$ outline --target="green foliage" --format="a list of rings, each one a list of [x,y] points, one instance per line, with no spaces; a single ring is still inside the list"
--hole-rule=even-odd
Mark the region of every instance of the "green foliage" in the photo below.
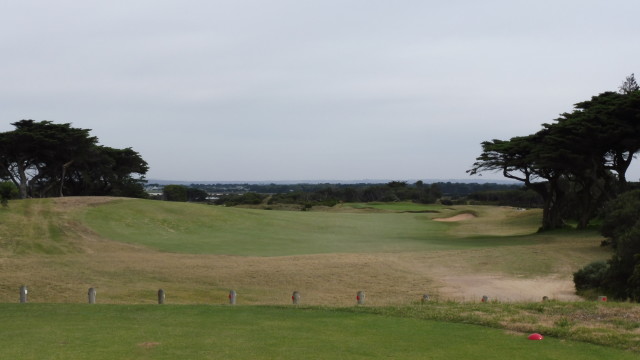
[[[468,173],[475,174],[486,171],[499,171],[506,177],[522,182],[528,188],[538,193],[544,202],[543,209],[542,230],[549,230],[563,227],[569,215],[577,221],[578,228],[586,228],[602,206],[620,191],[627,189],[626,173],[636,153],[640,152],[640,94],[632,75],[621,88],[621,93],[605,92],[575,105],[573,112],[563,114],[551,124],[543,124],[543,129],[532,135],[514,137],[507,141],[499,140],[486,141],[482,143],[483,151]]]
[[[295,191],[287,193],[278,194],[274,194],[270,200],[269,204],[291,204],[333,206],[341,202],[384,202],[413,201],[419,203],[433,203],[443,195],[438,184],[425,185],[420,181],[412,185],[402,181],[393,181],[386,184],[361,186],[356,187],[329,185],[311,192]]]
[[[602,235],[610,239],[614,248],[617,248],[617,241],[628,231],[630,226],[632,226],[640,220],[640,190],[635,190],[620,195],[617,200],[613,201],[603,211],[604,217],[601,229]]]
[[[234,206],[243,204],[248,205],[257,205],[262,203],[267,197],[267,195],[260,194],[253,192],[249,192],[242,194],[232,194],[220,196],[214,203],[218,205]]]
[[[631,75],[626,77],[624,82],[623,82],[619,88],[619,92],[623,94],[627,94],[636,91],[640,90],[640,86],[637,83],[634,74],[632,73]]]
[[[167,201],[171,201],[186,202],[188,199],[188,187],[181,185],[166,185],[163,189],[163,199]]]
[[[577,291],[580,292],[591,289],[599,289],[605,285],[607,281],[607,278],[610,267],[608,263],[604,261],[598,261],[590,264],[574,273],[573,280]]]
[[[0,203],[3,207],[7,207],[8,205],[8,200],[16,198],[20,195],[17,188],[13,183],[9,182],[0,182]]]
[[[165,185],[163,188],[163,192],[162,199],[167,201],[190,202],[204,202],[208,201],[208,193],[203,190],[189,186],[179,185]]]
[[[116,149],[98,145],[98,138],[89,135],[90,130],[71,127],[71,124],[55,124],[49,121],[22,120],[13,124],[16,130],[0,133],[0,178],[13,182],[19,189],[21,198],[72,195],[114,195],[139,196],[143,194],[142,187],[143,177],[148,169],[147,163],[132,148]]]
[[[525,208],[538,208],[543,206],[542,198],[534,191],[524,188],[526,189],[495,191],[486,191],[474,193],[468,196],[468,199],[474,204],[478,203],[483,204],[488,204],[502,206],[509,206]]]
[[[634,301],[640,302],[640,220],[627,226],[627,231],[616,239],[616,253],[610,261],[611,267],[607,286],[614,297],[621,299],[629,298]],[[640,203],[636,203],[639,207]]]
[[[592,264],[582,269],[574,275],[574,281],[577,289],[598,289],[617,299],[630,299],[640,303],[640,219],[639,215],[640,203],[640,190],[634,190],[623,194],[609,204],[606,209],[602,230],[603,235],[608,236],[615,249],[615,253],[605,266]]]

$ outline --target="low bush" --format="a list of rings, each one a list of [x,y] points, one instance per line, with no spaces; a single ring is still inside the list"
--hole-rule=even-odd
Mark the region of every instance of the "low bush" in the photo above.
[[[580,292],[591,289],[601,289],[605,284],[608,272],[610,267],[608,263],[604,261],[598,261],[590,264],[579,270],[573,274],[574,283],[577,291]]]

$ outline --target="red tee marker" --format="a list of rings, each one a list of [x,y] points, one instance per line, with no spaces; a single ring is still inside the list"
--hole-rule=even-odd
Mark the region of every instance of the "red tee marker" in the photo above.
[[[542,340],[544,338],[541,334],[537,333],[534,333],[528,336],[529,341],[530,340]]]

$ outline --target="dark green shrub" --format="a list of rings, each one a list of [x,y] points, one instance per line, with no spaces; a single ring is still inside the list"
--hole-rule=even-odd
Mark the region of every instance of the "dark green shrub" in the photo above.
[[[583,291],[591,289],[597,289],[601,288],[606,284],[606,280],[610,266],[606,261],[598,261],[587,265],[573,274],[574,283],[577,291]]]
[[[13,183],[9,182],[0,182],[0,202],[3,207],[7,207],[8,205],[8,200],[13,199],[18,197],[19,193],[18,189]]]

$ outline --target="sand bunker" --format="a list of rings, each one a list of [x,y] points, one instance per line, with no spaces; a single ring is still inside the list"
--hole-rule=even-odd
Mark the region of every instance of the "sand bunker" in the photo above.
[[[476,217],[476,216],[470,213],[465,213],[461,214],[446,218],[437,218],[433,219],[434,221],[445,222],[454,222],[472,219]]]

